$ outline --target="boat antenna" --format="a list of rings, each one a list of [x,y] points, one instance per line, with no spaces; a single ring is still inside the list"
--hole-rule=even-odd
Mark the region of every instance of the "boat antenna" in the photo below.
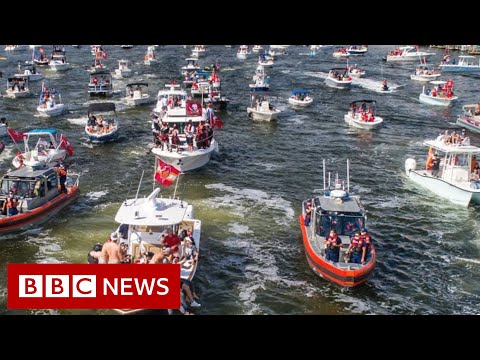
[[[349,172],[350,162],[348,158],[347,160],[347,192],[351,191],[349,189],[350,182],[349,179]]]
[[[332,173],[328,172],[328,189],[332,188],[331,187],[331,174]]]
[[[338,175],[338,171],[335,176],[335,187],[339,181]]]
[[[142,170],[142,174],[141,177],[137,190],[136,196],[135,198],[135,202],[138,198],[138,196],[140,189],[140,188],[143,178],[144,174],[144,170]]]
[[[323,189],[325,192],[326,188],[326,168],[325,159],[323,159]]]

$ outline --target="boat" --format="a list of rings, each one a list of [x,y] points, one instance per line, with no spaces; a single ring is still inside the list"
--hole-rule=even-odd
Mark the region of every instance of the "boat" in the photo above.
[[[128,105],[135,106],[147,103],[150,101],[150,95],[145,91],[145,87],[148,87],[148,83],[142,82],[138,82],[136,83],[130,83],[126,85],[126,95],[125,100]]]
[[[311,91],[302,89],[298,90],[292,90],[291,95],[288,100],[289,103],[295,106],[300,106],[302,107],[310,105],[313,101],[313,98],[308,94],[311,94]]]
[[[263,51],[263,47],[260,45],[254,45],[252,48],[252,53],[262,53]]]
[[[18,72],[13,76],[17,77],[21,76],[22,77],[27,77],[29,82],[39,81],[43,78],[42,74],[37,72],[34,63],[27,61],[24,64],[20,63],[18,65]]]
[[[43,48],[38,48],[34,47],[32,53],[32,60],[35,65],[40,66],[48,66],[49,62],[49,60],[45,55]]]
[[[472,175],[473,169],[472,165],[474,157],[480,155],[480,148],[472,145],[467,137],[463,140],[452,142],[453,136],[447,133],[439,136],[436,139],[424,141],[423,145],[429,148],[426,165],[424,169],[417,169],[417,161],[413,158],[408,158],[405,162],[405,170],[408,177],[414,182],[433,193],[438,197],[446,199],[455,204],[460,205],[465,207],[473,203],[480,204],[480,181],[476,180]],[[437,169],[432,165],[435,153],[439,154],[441,160],[437,160]]]
[[[226,110],[230,100],[224,96],[223,97],[219,91],[212,96],[209,96],[205,101],[206,104],[211,103],[214,110],[222,111]]]
[[[159,196],[161,188],[157,188],[145,198],[138,197],[125,200],[120,207],[115,216],[115,221],[120,224],[118,228],[128,229],[125,240],[122,236],[122,241],[126,243],[126,256],[134,264],[143,264],[144,253],[156,254],[163,251],[167,257],[168,252],[161,242],[169,231],[178,236],[181,241],[177,253],[181,263],[180,268],[180,278],[187,280],[193,280],[199,263],[198,258],[200,246],[201,230],[201,220],[195,219],[193,205],[178,197]],[[186,243],[192,239],[197,255],[193,258],[186,254]],[[130,314],[138,312],[143,309],[113,309],[122,314]],[[182,301],[183,305],[188,305]]]
[[[121,48],[124,49],[129,49],[133,48],[134,45],[121,45]]]
[[[439,66],[443,72],[476,72],[480,71],[480,58],[477,63],[477,58],[473,56],[467,55],[462,55],[458,57],[458,64],[453,63],[449,63],[443,62]]]
[[[359,78],[365,75],[367,73],[356,66],[358,65],[356,64],[352,66],[348,66],[348,62],[347,64],[348,72],[348,76],[353,77]]]
[[[95,73],[103,72],[104,71],[108,71],[108,68],[102,63],[102,59],[100,58],[95,58],[90,68],[90,73],[94,74]]]
[[[345,48],[340,48],[336,50],[333,52],[333,56],[337,58],[347,58],[351,55],[350,54],[347,50],[347,48],[343,47]]]
[[[27,97],[31,95],[29,88],[28,76],[22,75],[20,76],[16,76],[7,78],[7,84],[6,97],[15,99],[20,98]]]
[[[258,64],[264,67],[271,67],[275,64],[274,63],[273,59],[267,59],[265,55],[261,54],[259,57]]]
[[[348,74],[348,69],[344,68],[334,68],[329,71],[327,78],[325,80],[325,84],[329,86],[334,88],[345,89],[350,88],[352,83],[352,79]]]
[[[431,81],[430,83],[435,85],[435,87],[431,89],[427,89],[424,85],[421,93],[419,96],[419,101],[426,104],[447,107],[452,105],[459,98],[454,95],[453,88],[453,80],[443,81],[437,81]]]
[[[73,155],[73,148],[63,134],[59,136],[57,129],[47,128],[36,128],[24,133],[22,133],[24,142],[24,151],[17,154],[12,161],[13,166],[18,169],[24,166],[35,168],[51,167],[57,165],[67,157]],[[32,144],[34,148],[30,148]]]
[[[273,106],[270,102],[266,93],[267,92],[252,92],[251,97],[251,103],[249,107],[247,107],[247,114],[254,120],[269,121],[278,120],[278,115],[282,112]]]
[[[70,65],[67,61],[66,57],[65,48],[64,46],[54,45],[51,57],[48,63],[49,66],[52,71],[64,71],[70,69]]]
[[[152,149],[151,152],[158,156],[161,160],[168,164],[175,166],[183,172],[193,170],[202,167],[208,163],[214,151],[218,151],[218,144],[214,137],[214,116],[207,117],[207,112],[203,111],[201,102],[187,101],[187,92],[179,88],[179,84],[165,84],[167,90],[159,90],[157,97],[157,103],[152,112],[158,117],[160,123],[164,123],[164,127],[160,128],[159,124],[154,122],[152,124],[154,134],[159,140]],[[175,137],[171,134],[175,128],[178,135]],[[193,129],[189,131],[189,123],[191,119]],[[191,145],[191,149],[189,149],[189,141]],[[205,126],[208,122],[209,126]],[[201,128],[201,132],[197,129]]]
[[[381,126],[383,122],[383,118],[377,116],[376,111],[376,100],[358,100],[352,102],[349,112],[344,116],[345,122],[349,125],[361,129],[367,130],[371,130],[377,128]]]
[[[366,45],[362,45],[356,46],[358,45],[351,45],[347,50],[348,54],[354,56],[359,56],[364,55],[367,51],[368,53],[368,46]]]
[[[338,285],[346,287],[354,287],[366,282],[373,272],[376,261],[376,250],[366,229],[367,221],[367,212],[359,197],[350,194],[349,163],[347,159],[347,184],[339,182],[338,172],[335,177],[335,186],[330,185],[330,172],[328,178],[328,188],[325,179],[325,160],[323,160],[323,173],[324,183],[323,190],[313,190],[319,194],[302,202],[302,212],[299,219],[307,262],[315,274]],[[363,248],[363,243],[367,243],[365,259],[360,259]],[[352,254],[349,259],[347,252],[350,248]],[[362,230],[360,237],[353,235]]]
[[[151,46],[148,46],[147,51],[144,57],[144,64],[147,65],[151,65],[158,62],[157,55],[156,57],[155,51],[155,47]]]
[[[238,50],[236,55],[238,59],[242,59],[242,60],[247,58],[248,54],[250,54],[248,45],[241,45]]]
[[[115,141],[118,137],[118,123],[115,104],[106,102],[104,103],[90,103],[88,109],[88,120],[85,128],[85,132],[90,142],[95,143],[103,143]]]
[[[395,49],[386,55],[382,60],[389,62],[399,62],[412,61],[416,61],[421,58],[435,55],[435,53],[431,53],[419,51],[417,47],[409,46],[400,47]]]
[[[198,59],[196,58],[186,58],[187,64],[181,68],[182,72],[182,75],[186,76],[198,70],[200,70],[200,67],[197,62]]]
[[[66,192],[59,190],[60,177],[54,168],[35,169],[30,167],[24,167],[5,173],[0,182],[1,189],[4,190],[0,194],[0,203],[2,207],[2,211],[0,215],[0,234],[21,230],[25,230],[33,226],[43,223],[56,215],[63,209],[79,197],[80,192],[79,187],[79,175],[71,173],[67,175],[65,184]],[[17,214],[8,216],[8,206],[10,201],[16,202]],[[11,193],[14,196],[15,200],[8,198]]]
[[[461,126],[475,132],[480,133],[480,103],[475,104],[469,104],[463,106],[463,113],[457,117],[456,123]]]
[[[90,78],[88,88],[88,92],[90,96],[109,96],[113,94],[113,86],[111,73],[108,71],[100,71],[91,75],[90,73]]]
[[[123,60],[118,60],[118,68],[115,69],[115,74],[116,78],[120,79],[123,78],[127,78],[131,76],[132,71],[128,66],[128,60],[127,60],[121,59]]]
[[[42,116],[46,117],[50,117],[57,116],[63,113],[65,109],[65,105],[62,101],[61,95],[59,91],[55,89],[48,89],[43,82],[42,87],[42,91],[40,97],[39,104],[37,110]]]
[[[205,45],[195,45],[192,49],[192,54],[194,54],[197,58],[202,54],[206,52],[206,49]]]
[[[413,74],[409,77],[413,80],[425,82],[427,82],[438,79],[441,75],[440,71],[438,69],[432,68],[434,69],[429,69],[426,64],[420,64],[416,69],[415,74]]]
[[[6,45],[4,49],[4,51],[8,52],[15,51],[24,50],[24,48],[20,45]]]

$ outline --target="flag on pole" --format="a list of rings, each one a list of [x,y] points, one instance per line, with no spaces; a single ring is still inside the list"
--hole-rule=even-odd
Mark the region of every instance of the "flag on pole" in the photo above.
[[[7,128],[7,130],[10,136],[14,142],[16,142],[21,140],[27,135],[21,131],[17,131],[11,128]]]
[[[62,133],[59,147],[60,147],[64,148],[69,156],[72,156],[74,152],[73,146],[72,145],[64,135]]]
[[[190,101],[186,101],[186,115],[189,116],[201,116],[202,114],[202,108],[201,103],[197,102]]]
[[[45,82],[42,82],[42,86],[41,89],[42,93],[47,91],[47,88]]]
[[[213,116],[213,120],[212,124],[213,126],[219,128],[217,129],[221,129],[222,128],[224,123],[219,117],[215,116]]]
[[[164,162],[160,159],[158,159],[158,163],[157,168],[155,175],[155,180],[164,186],[168,186],[172,184],[176,179],[181,172],[180,170],[171,165]]]

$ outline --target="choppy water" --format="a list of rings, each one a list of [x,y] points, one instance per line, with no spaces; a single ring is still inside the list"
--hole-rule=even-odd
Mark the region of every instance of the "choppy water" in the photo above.
[[[283,112],[277,123],[256,123],[247,118],[246,109],[249,102],[248,85],[256,67],[256,57],[238,61],[235,47],[210,46],[199,64],[205,65],[219,61],[225,70],[222,75],[224,93],[231,99],[228,112],[222,116],[226,126],[216,134],[221,150],[206,167],[181,178],[180,190],[186,200],[193,203],[197,218],[202,219],[201,261],[195,280],[200,289],[203,305],[198,314],[477,314],[480,297],[480,240],[478,208],[460,208],[425,193],[406,178],[403,168],[406,157],[425,155],[422,141],[452,127],[463,103],[473,103],[480,99],[479,76],[452,75],[461,102],[449,109],[431,107],[417,102],[421,84],[408,79],[415,64],[386,64],[380,58],[394,46],[371,46],[366,56],[350,59],[368,72],[365,79],[356,80],[351,90],[330,89],[323,82],[329,68],[345,63],[331,56],[333,49],[321,49],[315,57],[300,55],[307,52],[305,47],[291,46],[288,56],[279,57],[270,72],[273,101]],[[48,85],[59,89],[70,111],[60,117],[47,119],[35,115],[38,96],[22,100],[0,99],[0,114],[8,118],[11,128],[24,130],[34,127],[56,127],[63,130],[75,147],[76,170],[83,173],[80,183],[82,195],[78,201],[47,224],[20,234],[2,236],[0,240],[0,313],[13,313],[6,310],[6,273],[4,265],[9,262],[84,262],[93,242],[103,242],[116,226],[114,215],[127,193],[134,194],[143,168],[147,179],[153,177],[153,155],[146,155],[147,144],[151,141],[149,115],[153,105],[129,109],[120,102],[127,80],[113,81],[117,93],[112,99],[118,106],[122,135],[120,142],[103,146],[87,146],[82,134],[88,105],[93,100],[87,95],[88,67],[92,61],[89,45],[75,48],[67,46],[67,56],[74,69],[56,74],[39,68],[46,76]],[[342,289],[315,276],[307,264],[302,246],[298,218],[301,201],[322,185],[321,166],[323,158],[327,159],[329,169],[344,171],[347,157],[351,160],[353,192],[360,195],[369,212],[369,228],[377,244],[378,258],[375,272],[365,285],[355,289]],[[129,50],[107,45],[107,64],[113,69],[121,58],[130,59],[135,76],[128,80],[144,79],[149,82],[152,97],[169,80],[180,80],[180,69],[190,52],[180,46],[164,46],[159,49],[160,64],[148,67],[142,61],[146,46],[137,46]],[[376,99],[385,124],[380,130],[370,133],[349,129],[342,118],[351,100]],[[286,101],[293,88],[311,88],[315,100],[310,108],[293,110]],[[5,54],[1,45],[0,55],[8,58],[0,63],[5,78],[14,73],[17,61],[29,59],[30,51]],[[11,167],[14,145],[10,140],[0,159],[1,174]],[[393,94],[380,94],[375,91],[384,77],[397,88]],[[27,314],[92,313],[87,311],[32,311]],[[148,194],[152,187],[152,182],[144,182],[141,194]],[[480,135],[471,134],[472,142],[480,145]],[[35,82],[31,88],[38,93],[42,82]],[[432,61],[439,63],[442,51],[438,51]],[[48,54],[52,47],[44,46]],[[168,194],[174,189],[161,190]]]

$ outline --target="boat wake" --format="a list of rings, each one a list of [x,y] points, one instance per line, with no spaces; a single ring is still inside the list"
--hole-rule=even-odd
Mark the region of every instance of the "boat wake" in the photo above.
[[[385,93],[385,94],[394,92],[398,89],[403,87],[407,85],[401,85],[393,83],[388,83],[389,89],[390,90],[386,91],[381,90],[382,88],[382,81],[373,80],[364,78],[353,78],[353,80],[352,85],[356,85],[366,89],[374,91],[380,93]]]
[[[68,122],[74,125],[80,125],[85,126],[88,120],[88,118],[86,117],[82,117],[78,118],[73,118],[67,119]]]

